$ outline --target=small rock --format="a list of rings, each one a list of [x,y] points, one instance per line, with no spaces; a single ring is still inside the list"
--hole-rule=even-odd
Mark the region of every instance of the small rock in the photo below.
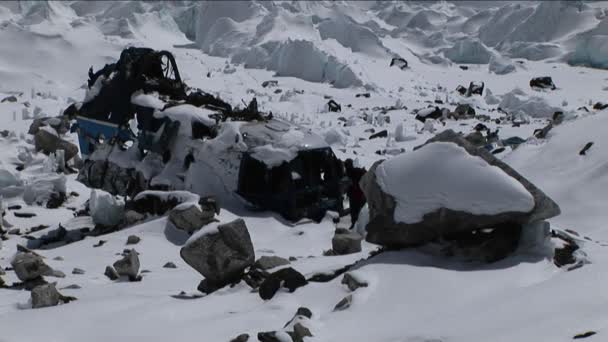
[[[69,285],[60,289],[63,289],[61,290],[66,289],[79,289],[83,288],[79,285],[75,284],[70,284],[72,285]]]
[[[131,281],[136,280],[139,270],[140,264],[138,254],[135,250],[130,250],[122,259],[115,262],[113,266],[119,276],[127,276]]]
[[[333,311],[342,311],[347,309],[351,306],[353,298],[352,294],[350,294],[345,297],[335,306]]]
[[[175,269],[178,267],[172,262],[168,262],[162,267],[165,268],[170,268]]]
[[[72,275],[73,274],[81,275],[86,273],[85,272],[83,269],[78,268],[74,268],[72,271]]]
[[[1,100],[0,103],[9,102],[13,103],[18,101],[17,97],[13,95],[6,97]]]
[[[271,269],[276,267],[290,264],[291,263],[287,260],[283,258],[276,256],[262,256],[255,262],[254,267],[264,270],[266,270]]]
[[[383,130],[381,131],[371,135],[369,138],[369,140],[386,137],[388,136],[388,132],[387,130]]]
[[[596,334],[597,333],[593,331],[589,331],[581,334],[578,334],[573,337],[573,339],[581,339],[586,338],[592,336]]]
[[[249,337],[251,337],[247,334],[242,334],[238,336],[230,341],[231,342],[245,342],[249,341]]]
[[[128,236],[126,244],[128,245],[135,244],[139,243],[141,240],[142,239],[135,235],[131,235],[129,236]]]
[[[64,261],[64,258],[60,256],[56,256],[58,257],[53,258],[53,260],[60,261]]]
[[[361,287],[367,287],[368,283],[362,280],[350,273],[346,273],[343,278],[341,282],[341,283],[346,285],[349,289],[350,291],[354,291]]]
[[[588,142],[584,147],[579,153],[579,155],[586,155],[587,151],[591,148],[594,143],[592,142]]]
[[[44,307],[55,306],[59,304],[60,299],[61,295],[57,290],[54,284],[46,284],[35,287],[36,288],[32,289],[31,294],[32,308],[40,308]]]
[[[100,241],[96,244],[92,246],[96,248],[97,247],[103,246],[107,241],[103,240],[102,240],[98,240]]]
[[[14,216],[20,218],[31,218],[36,216],[36,214],[35,213],[17,212],[13,212]]]
[[[104,274],[105,275],[111,280],[115,280],[119,278],[119,275],[114,268],[110,266],[106,266],[106,268]]]

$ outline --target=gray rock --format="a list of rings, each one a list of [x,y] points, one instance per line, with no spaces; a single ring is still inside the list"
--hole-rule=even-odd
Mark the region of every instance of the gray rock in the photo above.
[[[291,263],[287,260],[283,258],[276,256],[262,256],[255,262],[254,267],[264,270],[272,269],[273,268],[290,264]]]
[[[22,281],[29,281],[44,276],[55,276],[55,271],[51,267],[45,264],[42,258],[36,254],[24,252],[18,252],[12,261],[11,264],[18,278]]]
[[[345,273],[341,282],[341,283],[346,285],[349,289],[350,291],[354,291],[361,287],[367,287],[368,283],[365,281],[360,279],[354,275],[350,273]]]
[[[348,254],[357,253],[361,251],[361,242],[363,238],[361,235],[356,232],[352,231],[345,231],[347,232],[337,230],[332,240],[332,249],[335,254],[340,255],[344,255]]]
[[[119,278],[119,275],[115,269],[111,266],[106,266],[106,268],[104,274],[105,275],[111,280],[115,280]]]
[[[31,292],[31,299],[33,308],[40,308],[45,307],[54,306],[58,305],[60,301],[61,295],[57,290],[54,284],[46,284],[35,287]]]
[[[85,271],[82,269],[78,268],[74,268],[72,271],[72,274],[80,275],[85,274]]]
[[[124,220],[127,225],[132,225],[139,222],[143,221],[146,217],[145,215],[137,212],[133,210],[130,210],[126,211],[124,216]]]
[[[59,135],[55,134],[41,128],[36,134],[34,138],[35,146],[36,151],[41,151],[46,154],[54,153],[58,150],[64,150],[65,161],[69,161],[71,159],[79,153],[79,148],[75,145],[60,138]]]
[[[76,289],[80,289],[83,288],[79,285],[76,284],[72,284],[62,288],[62,290],[64,289],[68,289],[72,290]]]
[[[58,257],[53,258],[53,260],[60,261],[64,261],[64,258],[60,256],[56,256]]]
[[[18,101],[17,97],[13,95],[6,97],[1,100],[0,102],[2,103],[6,102],[10,102],[13,103]]]
[[[310,329],[306,327],[301,323],[299,322],[294,324],[293,328],[293,332],[291,333],[288,332],[294,342],[295,341],[299,342],[301,341],[303,342],[305,337],[312,337],[313,335],[310,330]]]
[[[128,236],[126,244],[128,245],[135,244],[139,243],[141,240],[142,239],[135,235],[131,235],[129,236]]]
[[[170,268],[175,269],[178,267],[174,264],[176,263],[171,262],[167,262],[163,267],[164,268]]]
[[[169,221],[177,228],[191,234],[208,224],[215,221],[214,217],[215,215],[215,211],[209,210],[202,211],[197,205],[193,204],[185,208],[179,207],[179,206],[171,210],[169,214]]]
[[[180,251],[181,257],[192,267],[204,276],[206,281],[218,288],[231,282],[240,280],[244,270],[255,262],[255,255],[253,245],[246,225],[244,219],[238,219],[229,223],[219,225],[216,232],[211,232],[202,235],[186,244]]]
[[[480,157],[489,164],[499,168],[519,182],[532,194],[535,204],[534,208],[528,213],[516,212],[506,212],[493,215],[475,215],[470,213],[441,208],[425,215],[422,221],[412,224],[398,223],[394,221],[395,201],[393,197],[384,193],[376,181],[375,170],[382,161],[375,163],[360,181],[360,185],[365,195],[368,204],[370,219],[366,227],[367,232],[366,240],[373,243],[391,247],[404,247],[416,245],[430,241],[441,236],[466,232],[487,228],[494,228],[508,223],[519,229],[522,224],[530,223],[550,218],[560,214],[559,206],[539,189],[506,164],[484,149],[479,149],[467,141],[460,135],[450,130],[446,130],[429,140],[426,144],[434,142],[450,142],[461,146],[471,155]]]
[[[342,311],[347,309],[351,306],[353,298],[352,294],[350,294],[345,297],[339,302],[335,306],[333,311]]]
[[[488,142],[486,138],[481,132],[477,131],[476,131],[467,135],[465,138],[468,142],[477,147],[481,147],[486,145]]]
[[[132,249],[127,253],[125,255],[122,259],[115,262],[113,266],[119,276],[127,276],[131,280],[135,280],[137,277],[139,271],[140,265],[138,254],[135,250]]]
[[[249,337],[251,337],[247,334],[242,334],[238,336],[230,341],[231,342],[245,342],[249,341]]]

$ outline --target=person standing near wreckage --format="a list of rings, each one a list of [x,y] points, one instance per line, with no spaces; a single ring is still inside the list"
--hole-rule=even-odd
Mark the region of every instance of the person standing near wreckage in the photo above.
[[[366,202],[365,195],[360,187],[359,183],[361,179],[366,172],[367,171],[363,168],[354,167],[353,159],[349,159],[345,160],[344,165],[347,178],[348,178],[347,195],[349,199],[349,203],[351,220],[351,230],[357,220],[359,215],[362,208]]]

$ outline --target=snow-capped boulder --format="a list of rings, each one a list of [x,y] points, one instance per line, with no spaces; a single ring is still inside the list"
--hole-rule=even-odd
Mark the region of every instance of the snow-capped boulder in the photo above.
[[[193,235],[180,250],[180,254],[184,261],[205,277],[206,288],[211,291],[217,289],[240,279],[245,269],[253,264],[255,260],[254,248],[244,219],[238,219],[224,224],[211,224],[203,228]]]
[[[92,190],[89,202],[89,210],[94,223],[106,226],[115,226],[122,222],[124,218],[124,203],[105,191],[99,190]]]
[[[558,215],[560,210],[557,204],[522,176],[487,151],[475,147],[453,131],[447,130],[439,134],[417,150],[401,155],[390,160],[376,162],[360,182],[368,203],[370,219],[367,225],[366,241],[389,246],[405,246],[423,243],[441,236],[510,224],[519,229],[522,224],[539,221]]]

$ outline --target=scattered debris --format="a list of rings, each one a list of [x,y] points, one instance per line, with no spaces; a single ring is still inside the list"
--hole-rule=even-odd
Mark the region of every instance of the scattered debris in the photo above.
[[[406,69],[408,67],[408,63],[404,58],[396,57],[391,59],[390,66],[388,67],[392,67],[394,66],[398,67],[402,70]]]
[[[554,84],[552,79],[553,78],[545,76],[547,77],[537,77],[530,80],[530,88],[555,90],[556,88],[555,84]]]
[[[588,142],[584,147],[579,153],[579,155],[586,155],[587,151],[592,147],[594,143],[592,142]]]
[[[341,112],[341,105],[332,99],[333,100],[329,100],[327,104],[327,108],[329,112]]]

